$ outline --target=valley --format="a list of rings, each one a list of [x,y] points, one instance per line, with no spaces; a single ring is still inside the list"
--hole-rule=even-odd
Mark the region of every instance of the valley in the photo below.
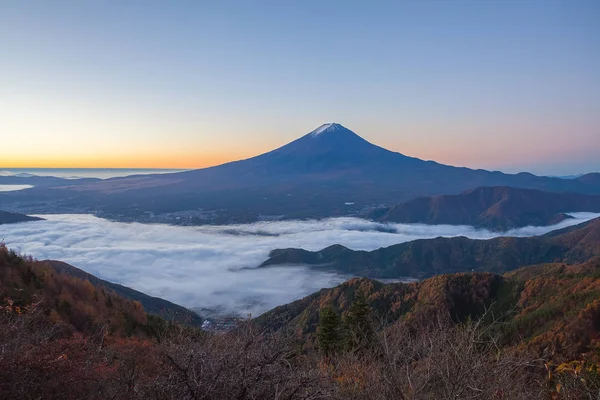
[[[318,220],[264,221],[251,224],[187,226],[114,222],[89,215],[43,215],[45,220],[3,225],[2,236],[6,245],[23,254],[30,254],[41,260],[48,259],[63,261],[107,281],[126,286],[155,297],[159,297],[198,311],[201,316],[215,318],[237,316],[258,315],[275,307],[298,299],[325,287],[335,286],[354,276],[385,278],[423,278],[435,272],[469,271],[473,269],[496,272],[504,267],[503,262],[511,262],[511,269],[528,261],[547,260],[553,253],[538,239],[530,237],[588,221],[600,215],[591,213],[572,213],[573,217],[551,226],[518,228],[505,232],[498,232],[466,226],[382,223],[356,218],[337,218]],[[310,258],[285,259],[286,265],[271,265],[267,268],[256,267],[282,261],[268,256],[274,249],[301,247],[303,253],[321,251],[325,246],[344,245],[349,257],[326,260],[339,265],[325,268],[313,267]],[[428,252],[411,250],[414,259],[407,261],[408,268],[394,265],[397,247],[414,249],[423,243]],[[494,246],[484,246],[487,242],[498,243]],[[437,255],[430,262],[429,253]],[[453,250],[449,256],[445,255],[449,248]],[[518,245],[522,239],[528,245]],[[514,248],[505,245],[515,242]],[[370,255],[390,254],[384,257]],[[460,260],[457,267],[450,267]]]

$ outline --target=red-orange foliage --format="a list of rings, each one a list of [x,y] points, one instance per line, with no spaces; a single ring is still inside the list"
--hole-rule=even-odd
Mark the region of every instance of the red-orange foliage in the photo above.
[[[39,302],[49,320],[55,323],[59,322],[71,327],[71,331],[88,332],[95,332],[103,325],[109,326],[113,333],[121,335],[129,335],[133,333],[147,322],[146,314],[140,303],[127,300],[102,287],[95,287],[89,281],[58,273],[50,264],[18,256],[3,245],[0,245],[0,305],[4,304],[3,298],[10,298],[15,307],[25,307],[34,302]]]

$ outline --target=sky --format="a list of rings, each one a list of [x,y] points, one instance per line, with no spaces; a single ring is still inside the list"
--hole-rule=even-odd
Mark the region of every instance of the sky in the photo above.
[[[3,225],[4,242],[11,248],[39,259],[55,259],[67,262],[94,275],[191,308],[206,308],[221,313],[232,313],[244,316],[251,314],[255,316],[265,311],[308,295],[324,287],[333,287],[349,277],[320,269],[310,269],[305,266],[281,266],[257,269],[272,249],[296,247],[317,251],[336,243],[357,250],[374,250],[381,247],[423,238],[462,236],[480,239],[492,238],[502,234],[465,226],[405,224],[384,224],[353,218],[339,218],[318,220],[268,222],[240,225],[190,227],[149,224],[112,222],[89,215],[42,215],[48,220]],[[517,228],[504,233],[513,236],[531,236],[578,224],[600,215],[591,213],[573,213],[573,217],[553,226]]]
[[[566,175],[600,170],[600,2],[595,0],[411,1],[193,1],[189,0],[51,1],[5,0],[0,3],[0,168],[47,167],[198,168],[256,155],[280,146],[328,122],[338,122],[375,144],[412,156],[455,165],[515,172],[526,170],[539,174]]]

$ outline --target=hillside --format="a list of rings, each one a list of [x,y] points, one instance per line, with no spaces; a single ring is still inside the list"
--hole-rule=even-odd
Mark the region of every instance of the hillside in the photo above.
[[[64,262],[53,260],[47,260],[41,263],[47,263],[56,272],[83,280],[87,280],[95,286],[107,288],[123,298],[133,301],[138,301],[143,306],[145,311],[150,314],[157,315],[168,321],[175,321],[189,325],[200,326],[204,320],[198,314],[183,307],[163,299],[147,295],[143,293],[122,285],[106,281]]]
[[[565,212],[600,212],[600,196],[585,195],[574,193],[560,193],[546,192],[539,190],[508,187],[482,187],[466,191],[457,195],[445,195],[417,198],[395,206],[373,210],[366,215],[376,220],[386,222],[438,224],[467,225],[501,231],[530,225],[535,226],[544,226],[557,223],[568,217]]]
[[[56,324],[68,332],[83,332],[92,333],[106,325],[110,327],[111,332],[121,335],[128,335],[145,332],[148,320],[142,305],[138,302],[125,299],[107,288],[94,285],[88,280],[58,272],[48,263],[35,261],[27,258],[23,258],[1,245],[0,250],[0,304],[10,310],[24,311],[32,307],[43,309],[45,324]]]
[[[553,192],[571,192],[600,195],[600,184],[592,175],[569,180],[537,176],[527,173],[509,174],[449,166],[408,156],[373,144],[338,123],[326,124],[279,148],[251,158],[204,169],[160,175],[143,175],[92,181],[60,181],[18,192],[0,193],[0,206],[11,211],[64,213],[85,212],[121,221],[160,222],[188,224],[251,222],[270,216],[285,218],[316,218],[347,215],[359,215],[382,204],[394,204],[420,196],[455,194],[480,186],[506,186],[538,189]]]
[[[374,278],[401,278],[406,277],[423,278],[437,274],[470,271],[480,271],[502,273],[529,265],[563,261],[573,263],[586,261],[592,257],[600,254],[600,217],[583,224],[539,237],[518,238],[514,237],[502,237],[486,240],[471,239],[464,237],[425,239],[403,243],[371,251],[354,251],[339,245],[334,245],[320,251],[312,252],[300,249],[278,249],[271,252],[269,258],[260,267],[285,264],[306,264],[350,274]]]
[[[502,276],[488,273],[462,273],[441,275],[419,282],[386,284],[365,278],[356,278],[330,289],[325,289],[292,303],[278,307],[258,318],[257,323],[275,330],[291,327],[312,341],[319,325],[319,310],[329,306],[340,315],[345,315],[359,295],[366,299],[372,311],[372,319],[377,326],[389,326],[397,322],[421,323],[427,321],[434,322],[440,316],[448,315],[455,322],[478,318],[487,310],[492,310],[496,316],[504,316],[501,331],[501,340],[504,345],[526,345],[539,355],[551,350],[555,356],[570,358],[588,353],[592,356],[600,334],[600,258],[595,258],[587,262],[575,265],[556,263],[525,267]]]
[[[63,262],[57,261],[37,261],[19,256],[2,245],[0,249],[0,302],[5,298],[11,298],[15,305],[24,307],[37,300],[43,301],[41,306],[51,311],[54,316],[59,315],[60,319],[72,324],[79,330],[91,329],[102,321],[110,320],[112,325],[117,328],[134,317],[128,315],[135,315],[136,324],[144,323],[147,313],[159,316],[168,321],[176,321],[190,325],[200,326],[203,320],[195,313],[168,301],[149,296],[124,286],[105,281]]]
[[[360,277],[275,309],[248,323],[242,323],[233,331],[214,334],[167,324],[161,319],[145,314],[142,304],[124,298],[109,289],[54,269],[80,273],[59,262],[38,262],[19,256],[2,246],[0,256],[0,398],[36,399],[40,398],[187,399],[237,399],[280,398],[299,400],[310,398],[352,399],[395,398],[394,393],[411,394],[417,386],[419,398],[445,398],[450,384],[453,398],[461,398],[458,394],[476,392],[479,398],[554,399],[558,393],[570,398],[585,398],[600,382],[597,376],[600,322],[600,257],[579,265],[551,264],[522,268],[504,276],[487,273],[464,273],[441,275],[420,282],[386,284]],[[322,347],[323,310],[330,308],[339,316],[339,332],[355,332],[362,320],[372,324],[369,339],[358,348],[340,347],[335,352],[325,353]],[[586,233],[571,230],[562,234],[571,239],[591,243],[594,239],[592,228]],[[344,334],[338,338],[352,344],[356,337]],[[363,320],[356,312],[359,302],[364,305]]]
[[[0,211],[0,225],[5,224],[24,222],[30,221],[34,221],[43,220],[43,218],[38,217],[34,217],[22,214],[3,211]]]
[[[418,318],[425,317],[435,319],[435,315],[449,314],[455,321],[460,321],[469,316],[475,317],[481,314],[485,308],[505,290],[505,281],[500,276],[488,273],[459,273],[450,275],[440,275],[420,282],[402,283],[384,283],[366,278],[354,278],[330,289],[325,289],[289,304],[278,307],[258,317],[255,322],[273,329],[278,329],[291,325],[305,334],[315,333],[319,320],[319,310],[326,306],[332,306],[337,313],[344,314],[359,294],[365,297],[373,311],[374,320],[382,322],[386,325],[395,322],[409,313],[412,315],[421,314]]]

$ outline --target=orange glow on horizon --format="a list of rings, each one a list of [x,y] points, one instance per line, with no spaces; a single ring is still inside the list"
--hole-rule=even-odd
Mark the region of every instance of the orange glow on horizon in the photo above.
[[[205,154],[189,155],[185,154],[171,155],[163,155],[158,156],[156,155],[140,155],[129,157],[124,156],[112,157],[93,156],[91,157],[32,157],[10,158],[2,157],[0,168],[103,168],[162,169],[198,169],[213,166],[254,156],[255,154]]]
[[[588,157],[588,153],[575,149],[568,150],[574,135],[556,135],[554,140],[539,141],[550,129],[546,126],[495,125],[484,129],[478,126],[456,124],[445,128],[445,135],[439,135],[440,128],[436,125],[408,126],[401,130],[409,133],[402,135],[395,134],[396,130],[383,129],[384,139],[371,138],[366,132],[373,128],[360,128],[355,131],[372,143],[408,156],[460,167],[491,169],[501,169],[546,162],[550,160],[558,161],[578,157]],[[200,169],[256,156],[280,147],[293,139],[284,140],[268,136],[254,142],[230,139],[225,142],[217,143],[208,140],[200,143],[180,142],[173,146],[168,142],[162,144],[119,141],[118,146],[113,142],[96,140],[88,145],[85,140],[75,143],[64,140],[44,143],[43,147],[28,147],[27,141],[14,141],[15,146],[0,148],[0,169],[5,168],[97,168]],[[514,146],[514,142],[505,140],[504,132],[517,132],[522,136],[518,146]],[[567,132],[567,127],[554,127],[559,132]],[[586,131],[585,126],[578,127],[577,131]],[[423,138],[434,137],[434,143]],[[214,136],[226,138],[227,134]],[[480,135],[479,131],[485,131],[486,135]]]
[[[227,153],[185,154],[139,154],[132,156],[121,154],[110,157],[99,155],[84,155],[63,157],[59,155],[49,156],[8,157],[0,156],[0,168],[90,168],[157,169],[199,169],[219,165],[230,162],[250,158],[271,150],[267,149],[259,150],[253,149],[246,152]],[[507,167],[519,164],[520,158],[526,158],[528,152],[524,149],[521,154],[515,154],[509,158],[496,154],[492,155],[487,152],[472,152],[466,153],[449,148],[421,147],[414,144],[394,147],[402,147],[402,149],[387,148],[393,151],[398,151],[407,156],[419,158],[425,160],[432,160],[443,164],[464,167],[485,169]],[[547,158],[548,154],[544,153],[541,159]],[[534,161],[530,154],[529,160]],[[558,158],[558,154],[552,154]]]

